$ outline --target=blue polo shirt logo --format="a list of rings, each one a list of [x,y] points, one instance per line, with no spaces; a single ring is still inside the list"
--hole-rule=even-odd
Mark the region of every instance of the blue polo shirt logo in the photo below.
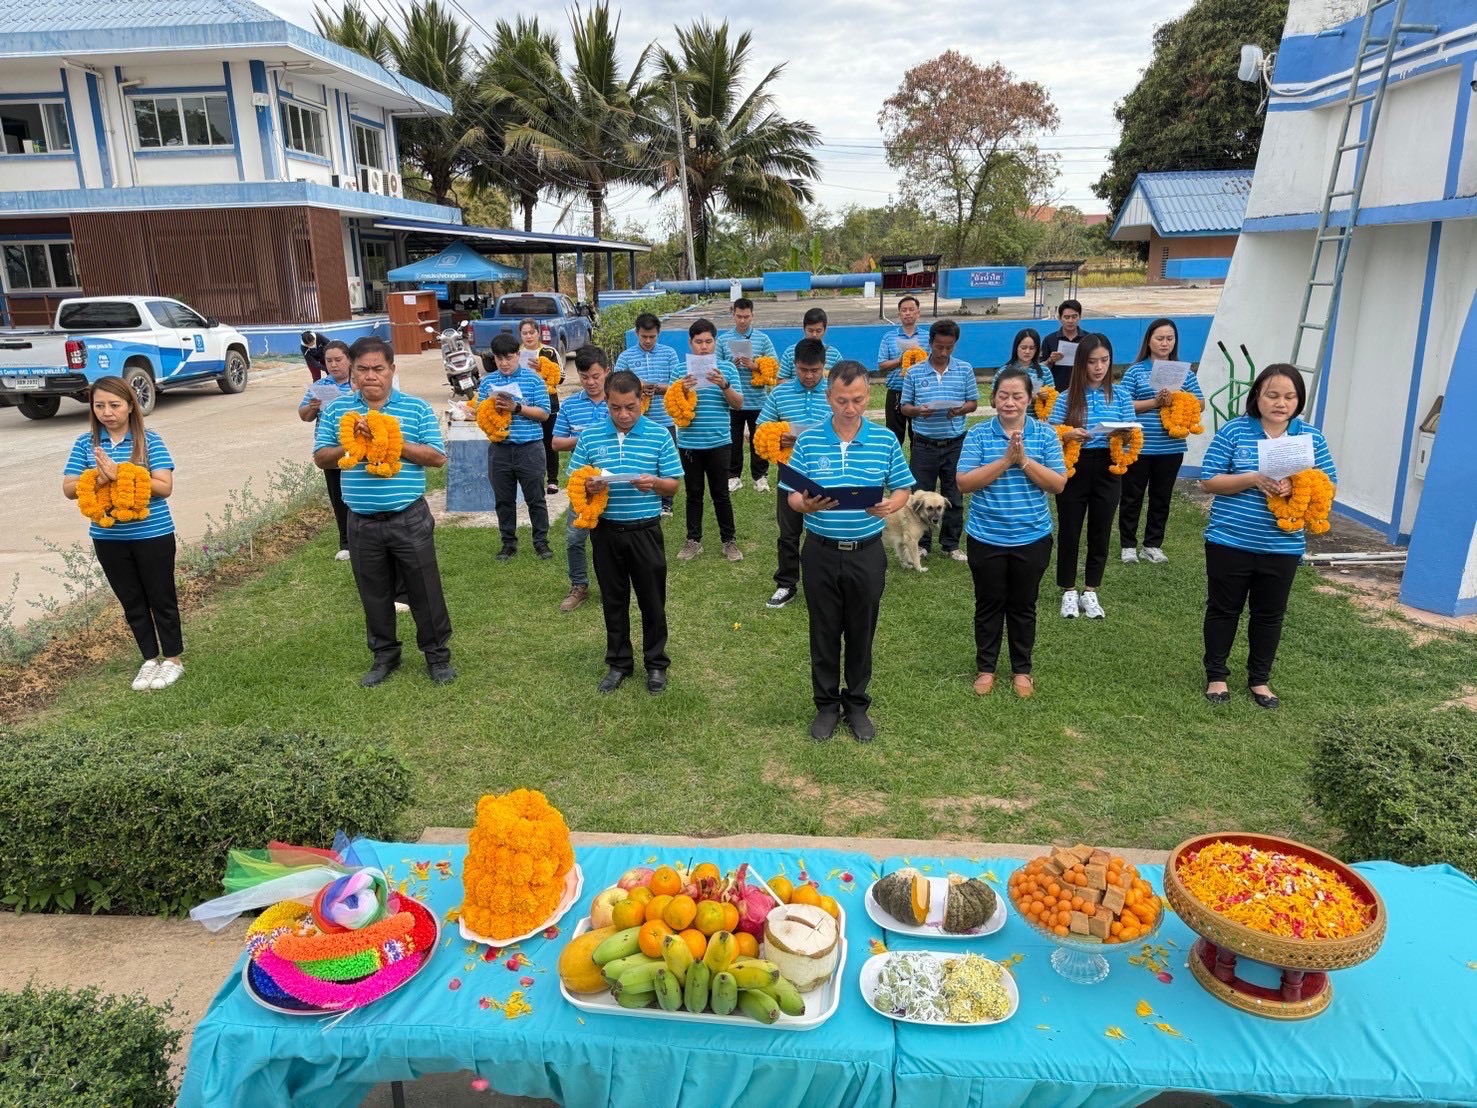
[[[813,477],[829,476],[831,472],[831,468],[829,459],[823,456],[816,457],[812,463]]]

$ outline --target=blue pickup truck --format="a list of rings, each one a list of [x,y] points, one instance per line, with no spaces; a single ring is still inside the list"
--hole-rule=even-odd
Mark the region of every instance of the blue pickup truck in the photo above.
[[[203,316],[178,301],[161,297],[81,297],[61,302],[53,330],[0,329],[0,406],[15,405],[28,420],[54,417],[64,396],[85,402],[87,388],[101,376],[120,376],[133,388],[145,416],[152,412],[159,391],[214,380],[223,393],[238,394],[246,388],[249,364],[247,339],[239,332]]]
[[[577,304],[563,294],[547,292],[507,294],[499,297],[492,309],[479,320],[468,321],[464,326],[468,340],[478,353],[486,352],[494,336],[507,332],[517,338],[517,326],[522,319],[531,318],[538,323],[542,343],[558,352],[563,358],[591,340],[596,319],[592,310],[584,304]]]

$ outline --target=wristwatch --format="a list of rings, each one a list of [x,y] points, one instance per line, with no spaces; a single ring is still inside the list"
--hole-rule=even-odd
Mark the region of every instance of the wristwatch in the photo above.
[[[514,415],[519,415],[523,411],[524,405],[522,401],[516,401],[512,411]]]

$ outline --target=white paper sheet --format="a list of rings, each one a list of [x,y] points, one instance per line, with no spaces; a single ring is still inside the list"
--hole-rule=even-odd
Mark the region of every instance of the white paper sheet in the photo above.
[[[1143,427],[1139,422],[1121,422],[1105,421],[1087,428],[1088,433],[1093,436],[1105,435],[1113,432]]]
[[[1278,481],[1313,467],[1315,463],[1314,439],[1312,435],[1302,434],[1257,440],[1258,473]]]
[[[321,378],[310,386],[310,394],[324,406],[343,395],[340,391],[337,383],[326,377]]]
[[[753,340],[732,339],[727,343],[730,357],[735,362],[739,359],[748,359],[753,357]]]
[[[896,344],[900,354],[908,349],[921,348],[918,334],[910,337],[899,334],[896,339]]]
[[[700,389],[719,387],[712,377],[716,375],[718,370],[716,354],[699,355],[689,354],[686,360],[687,373],[696,378],[696,387]]]
[[[493,383],[490,386],[490,395],[494,396],[503,395],[509,396],[516,401],[520,402],[524,400],[520,387],[514,379],[504,377],[500,374],[495,374],[492,379]]]
[[[1077,349],[1079,344],[1074,342],[1067,342],[1063,341],[1058,344],[1057,350],[1062,356],[1059,364],[1071,365],[1074,363]]]
[[[1177,391],[1182,388],[1191,368],[1190,363],[1178,361],[1156,361],[1152,363],[1149,381],[1150,388],[1157,394],[1161,390]]]
[[[634,483],[642,474],[627,473],[617,474],[603,468],[600,474],[600,478],[610,484]]]
[[[518,365],[522,368],[528,368],[537,371],[537,365],[540,355],[540,351],[520,347]]]

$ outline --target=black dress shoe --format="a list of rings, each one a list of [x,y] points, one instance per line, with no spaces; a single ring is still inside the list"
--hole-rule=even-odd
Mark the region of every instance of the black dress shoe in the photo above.
[[[667,687],[668,681],[665,669],[648,668],[646,672],[646,683],[649,693],[656,695],[662,693]]]
[[[816,741],[826,741],[832,738],[840,722],[840,711],[834,708],[826,708],[818,711],[810,727],[810,737]]]
[[[504,562],[510,560],[516,555],[517,549],[516,545],[503,545],[498,552],[495,559],[497,561]]]
[[[610,669],[605,676],[599,683],[597,691],[602,694],[610,693],[616,690],[629,675],[616,669]]]
[[[1275,695],[1267,695],[1251,692],[1250,694],[1257,705],[1263,709],[1274,710],[1278,708],[1280,703],[1279,698]]]
[[[535,550],[537,557],[541,560],[547,560],[552,559],[554,555],[550,546],[546,544],[535,544]]]
[[[876,727],[864,710],[856,710],[847,713],[847,724],[857,742],[867,743],[873,741],[876,735]]]
[[[1229,703],[1231,699],[1229,691],[1213,692],[1205,691],[1204,696],[1205,700],[1212,704],[1220,705]]]
[[[438,662],[428,664],[428,671],[430,679],[437,685],[446,685],[455,681],[457,674],[449,662]]]
[[[360,681],[361,687],[370,688],[377,686],[385,681],[401,664],[398,659],[392,662],[376,662]]]

